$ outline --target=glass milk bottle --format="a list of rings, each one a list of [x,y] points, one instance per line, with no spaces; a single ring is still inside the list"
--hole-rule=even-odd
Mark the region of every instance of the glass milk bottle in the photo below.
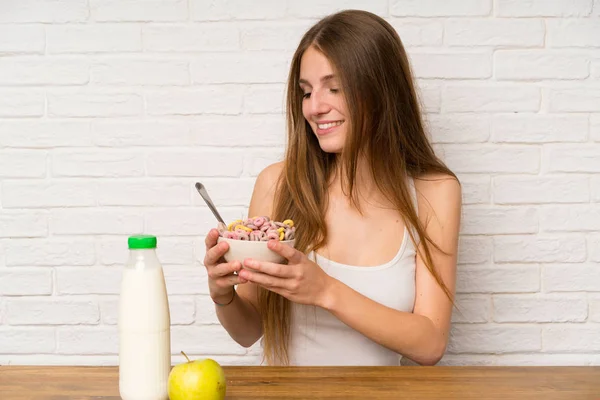
[[[119,332],[119,389],[122,400],[168,400],[168,380],[171,364],[170,335],[170,319],[169,306],[163,270],[156,254],[157,237],[148,235],[139,235],[128,237],[129,257],[123,270],[119,300],[118,328]]]

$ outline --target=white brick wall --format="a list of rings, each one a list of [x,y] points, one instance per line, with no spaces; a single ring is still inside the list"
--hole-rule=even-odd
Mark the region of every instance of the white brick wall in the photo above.
[[[226,364],[255,364],[259,359],[256,348],[245,350],[230,339],[218,323],[208,294],[203,262],[203,236],[215,221],[193,188],[194,181],[204,181],[227,220],[244,216],[256,176],[263,167],[281,158],[284,145],[284,88],[291,56],[304,30],[321,16],[345,8],[364,8],[385,17],[398,31],[408,51],[420,89],[428,129],[437,150],[460,177],[464,187],[464,211],[457,282],[458,302],[449,349],[441,364],[464,365],[600,365],[600,1],[588,0],[313,0],[297,1],[191,0],[24,0],[0,2],[0,364],[114,364],[117,359],[117,305],[121,267],[127,256],[126,237],[140,230],[158,235],[171,304],[173,360],[179,362],[181,349],[195,357],[209,355]]]

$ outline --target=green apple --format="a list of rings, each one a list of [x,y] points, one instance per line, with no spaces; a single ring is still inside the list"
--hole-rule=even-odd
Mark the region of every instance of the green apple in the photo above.
[[[170,400],[224,400],[226,392],[226,380],[224,372],[221,366],[215,361],[209,358],[200,360],[190,361],[186,354],[182,352],[188,362],[174,366],[170,372],[168,382],[168,392]]]

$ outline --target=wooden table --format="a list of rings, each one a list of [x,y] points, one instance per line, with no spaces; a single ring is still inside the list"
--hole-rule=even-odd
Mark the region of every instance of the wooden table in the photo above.
[[[228,384],[227,399],[237,400],[248,399],[345,399],[377,400],[390,399],[539,399],[545,400],[562,399],[574,400],[583,399],[600,400],[600,367],[390,367],[289,367],[288,368],[224,366]],[[90,367],[0,366],[0,399],[5,400],[79,400],[120,399],[118,388],[118,371],[116,367]]]

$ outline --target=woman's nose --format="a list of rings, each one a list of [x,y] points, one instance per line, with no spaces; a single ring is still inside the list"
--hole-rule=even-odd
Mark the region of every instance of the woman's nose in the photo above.
[[[320,93],[314,93],[317,91],[313,91],[310,98],[310,108],[311,114],[316,115],[324,114],[328,112],[331,108],[326,101],[325,102]]]

